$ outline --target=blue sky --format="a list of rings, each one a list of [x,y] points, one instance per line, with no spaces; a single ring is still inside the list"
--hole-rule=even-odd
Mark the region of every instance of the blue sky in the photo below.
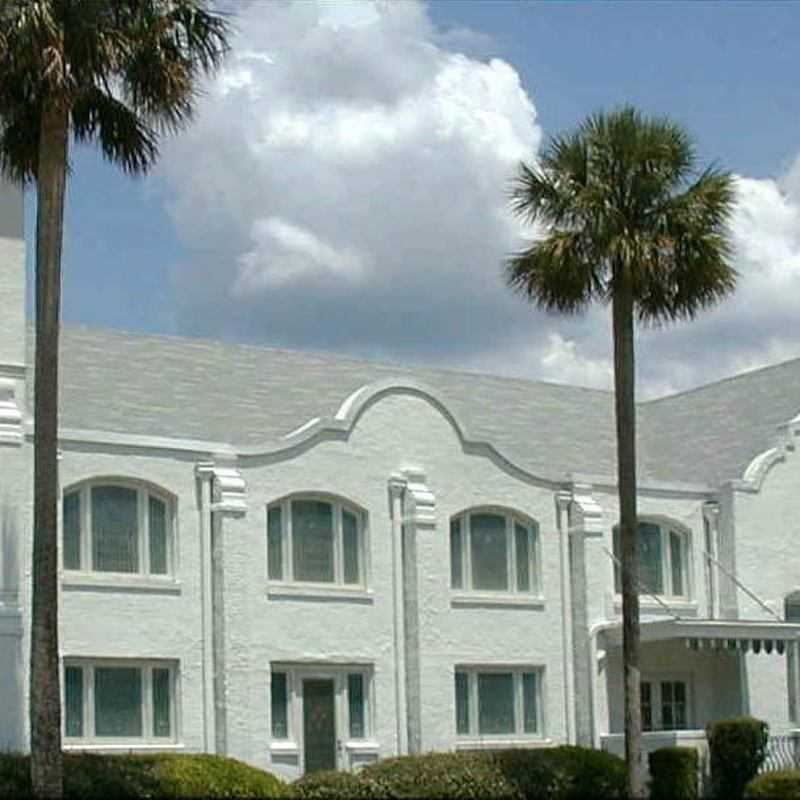
[[[384,4],[243,2],[230,63],[199,109],[197,125],[179,140],[164,142],[162,162],[150,177],[132,180],[116,172],[90,151],[76,151],[68,196],[64,261],[64,318],[66,323],[228,339],[605,386],[611,378],[606,317],[601,310],[579,320],[561,320],[532,313],[502,287],[499,264],[518,239],[502,216],[505,188],[519,157],[533,158],[541,138],[575,124],[590,112],[625,102],[683,121],[697,138],[700,153],[746,178],[737,230],[744,290],[768,280],[774,294],[760,286],[738,305],[668,336],[644,335],[642,385],[650,394],[677,389],[741,369],[800,354],[800,342],[789,328],[800,308],[785,301],[787,288],[800,288],[799,171],[791,171],[800,150],[800,54],[800,5],[792,2],[515,2],[474,0]],[[443,220],[430,221],[447,204]]]

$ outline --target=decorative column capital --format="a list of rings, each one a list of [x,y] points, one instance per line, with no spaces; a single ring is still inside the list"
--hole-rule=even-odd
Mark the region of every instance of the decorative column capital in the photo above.
[[[404,520],[420,526],[436,526],[436,497],[428,487],[425,473],[417,468],[407,468],[402,471],[406,482],[405,487]]]
[[[407,481],[403,476],[393,475],[388,479],[388,489],[390,498],[394,499],[403,495],[407,486]]]
[[[16,381],[8,378],[0,378],[0,445],[8,445],[21,446],[23,442],[23,420],[16,394]]]
[[[703,518],[707,521],[710,526],[714,527],[718,520],[720,512],[720,506],[718,502],[714,500],[710,500],[703,503],[702,508],[702,512]]]
[[[203,461],[195,464],[195,471],[198,478],[211,478],[211,511],[224,513],[239,516],[244,515],[247,511],[246,483],[239,470],[233,467],[219,466],[210,461]]]
[[[574,483],[571,488],[571,502],[569,508],[569,530],[571,534],[581,534],[592,537],[601,536],[603,532],[603,510],[592,494],[592,486],[587,483]]]

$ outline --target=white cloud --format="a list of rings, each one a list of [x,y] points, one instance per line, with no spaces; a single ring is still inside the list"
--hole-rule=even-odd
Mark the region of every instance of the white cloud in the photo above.
[[[482,36],[435,30],[421,2],[274,2],[238,5],[237,36],[226,68],[210,87],[190,131],[170,142],[159,167],[170,186],[170,211],[193,259],[176,270],[179,321],[185,332],[259,341],[270,344],[472,368],[607,388],[612,385],[608,309],[594,309],[582,317],[565,319],[534,312],[502,285],[502,258],[517,246],[520,228],[507,214],[508,184],[520,160],[533,158],[542,139],[535,108],[513,65],[465,53]],[[639,334],[637,369],[643,396],[679,389],[800,352],[800,157],[780,180],[738,179],[739,206],[732,222],[740,284],[736,297],[693,323]]]

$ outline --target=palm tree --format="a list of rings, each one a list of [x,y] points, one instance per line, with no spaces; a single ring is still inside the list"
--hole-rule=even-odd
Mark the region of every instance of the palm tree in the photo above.
[[[30,717],[32,789],[37,796],[62,796],[61,721],[58,656],[57,513],[58,499],[57,442],[58,352],[64,198],[71,141],[98,143],[106,159],[132,174],[143,173],[157,160],[159,134],[180,129],[191,117],[199,78],[216,70],[227,48],[225,18],[209,10],[205,0],[0,0],[0,171],[22,183],[35,181],[37,192],[36,247],[36,304],[33,575],[31,642]]]
[[[510,257],[505,268],[508,285],[545,310],[571,314],[582,312],[593,300],[611,304],[613,325],[618,487],[620,511],[625,707],[625,742],[630,796],[641,797],[644,791],[641,734],[636,479],[634,320],[653,325],[693,317],[702,309],[717,303],[734,289],[736,274],[730,263],[731,248],[727,225],[733,207],[734,187],[731,175],[713,168],[698,171],[694,144],[682,126],[663,118],[648,118],[629,106],[591,116],[572,132],[550,139],[537,164],[521,164],[512,195],[512,209],[524,222],[540,224],[542,233],[528,248]]]

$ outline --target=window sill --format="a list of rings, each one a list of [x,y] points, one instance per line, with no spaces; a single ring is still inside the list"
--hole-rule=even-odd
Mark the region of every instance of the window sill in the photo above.
[[[361,587],[329,586],[313,584],[269,582],[267,589],[267,597],[271,600],[289,600],[332,601],[362,603],[374,603],[374,593],[370,590]]]
[[[377,753],[380,749],[380,745],[377,741],[363,740],[352,740],[345,742],[345,749],[350,752],[367,753]]]
[[[673,597],[657,595],[663,606],[660,603],[645,595],[639,595],[640,612],[652,614],[664,614],[666,605],[672,611],[692,616],[696,616],[698,612],[698,603],[688,598]],[[620,595],[616,595],[614,599],[614,609],[616,613],[621,613],[622,609],[622,600]]]
[[[181,590],[181,582],[170,576],[161,577],[145,575],[135,575],[120,573],[94,573],[64,570],[61,574],[61,588],[67,590],[85,590],[139,592],[161,594],[179,594]]]
[[[540,748],[552,747],[554,743],[552,739],[544,737],[536,737],[526,738],[518,736],[510,736],[506,738],[489,738],[485,737],[475,738],[459,738],[456,742],[456,750],[491,750],[511,748],[511,749]]]
[[[542,595],[531,595],[500,593],[472,592],[451,592],[451,607],[500,607],[504,606],[543,609],[545,602]]]
[[[180,751],[185,749],[185,744],[170,741],[162,743],[150,742],[144,742],[138,743],[132,742],[124,743],[98,743],[94,742],[90,743],[66,742],[63,746],[63,750],[73,752],[80,751],[103,752],[142,752],[165,751]]]
[[[296,742],[289,740],[278,740],[270,743],[269,748],[271,753],[282,755],[299,755],[299,746]]]

